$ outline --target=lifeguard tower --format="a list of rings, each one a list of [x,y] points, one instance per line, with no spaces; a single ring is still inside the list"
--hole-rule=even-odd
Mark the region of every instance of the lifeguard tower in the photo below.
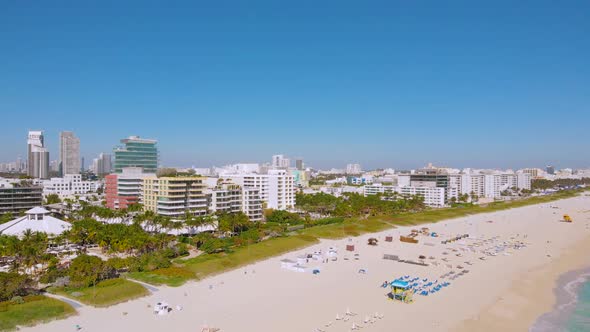
[[[390,283],[391,291],[388,295],[390,299],[394,300],[398,300],[407,303],[412,303],[412,298],[413,292],[410,288],[410,286],[408,282],[402,280],[396,279]]]

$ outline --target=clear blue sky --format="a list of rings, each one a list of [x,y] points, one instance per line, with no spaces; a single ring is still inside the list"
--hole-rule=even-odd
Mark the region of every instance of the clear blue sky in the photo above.
[[[27,129],[44,129],[53,160],[57,158],[57,137],[60,130],[74,130],[81,139],[82,154],[88,159],[102,151],[110,151],[123,136],[134,135],[158,139],[163,165],[198,166],[220,165],[229,162],[268,161],[276,152],[303,158],[308,164],[319,167],[342,167],[346,162],[359,162],[366,168],[386,167],[405,168],[421,166],[427,162],[458,167],[513,167],[554,165],[562,167],[590,167],[590,1],[559,1],[275,1],[255,1],[9,1],[0,3],[0,160],[8,161],[25,154]]]

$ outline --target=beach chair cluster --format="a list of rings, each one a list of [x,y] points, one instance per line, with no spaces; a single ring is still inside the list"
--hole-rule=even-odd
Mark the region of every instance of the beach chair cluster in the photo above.
[[[452,243],[469,237],[469,234],[461,234],[463,235],[459,235],[446,240],[441,241],[442,244]]]
[[[444,288],[449,286],[452,284],[447,281],[443,281],[439,282],[439,280],[431,281],[427,278],[413,277],[406,275],[395,280],[391,283],[392,287],[394,284],[401,285],[405,285],[407,291],[424,296],[437,293]]]

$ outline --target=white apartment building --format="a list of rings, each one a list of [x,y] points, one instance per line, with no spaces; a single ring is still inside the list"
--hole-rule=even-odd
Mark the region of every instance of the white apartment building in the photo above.
[[[247,215],[251,221],[261,221],[263,217],[263,211],[262,200],[260,196],[260,189],[256,188],[242,188],[242,204],[241,208],[243,213]]]
[[[43,195],[46,196],[50,194],[57,194],[61,198],[77,195],[81,195],[96,192],[100,186],[100,182],[96,181],[83,181],[80,174],[67,174],[60,178],[50,178],[52,179],[42,181],[43,189]]]
[[[209,202],[209,211],[213,212],[236,213],[242,211],[242,191],[240,186],[232,183],[222,183],[213,188],[210,188],[205,191],[207,194]]]
[[[260,190],[257,188],[246,188],[230,182],[228,182],[217,184],[214,188],[210,188],[206,190],[209,202],[209,211],[213,213],[218,212],[233,213],[242,212],[247,215],[250,221],[261,221],[263,216],[262,201],[260,195]]]
[[[396,192],[402,195],[422,196],[424,199],[424,205],[431,207],[445,207],[445,188],[437,187],[418,187],[406,186],[404,187],[396,187],[395,192]]]
[[[492,198],[496,198],[501,196],[502,191],[512,188],[524,189],[531,190],[531,175],[527,173],[522,173],[518,174],[505,172],[486,172],[488,173],[466,174],[449,174],[449,186],[456,189],[458,195],[466,194],[469,195],[474,194],[479,197]],[[453,197],[452,193],[449,197]]]
[[[430,187],[424,186],[420,187],[410,186],[405,186],[401,187],[397,186],[371,185],[366,185],[364,188],[364,196],[389,193],[396,193],[400,195],[422,196],[424,199],[424,205],[431,207],[445,207],[445,188],[439,187]]]
[[[246,188],[256,188],[260,190],[260,196],[263,202],[265,202],[268,208],[280,210],[286,210],[292,208],[295,204],[295,190],[294,177],[285,170],[269,170],[267,174],[228,174],[224,176],[230,178],[237,184]]]
[[[364,196],[380,194],[389,193],[393,193],[395,190],[396,186],[389,185],[373,184],[371,185],[365,185],[363,188],[363,192]]]

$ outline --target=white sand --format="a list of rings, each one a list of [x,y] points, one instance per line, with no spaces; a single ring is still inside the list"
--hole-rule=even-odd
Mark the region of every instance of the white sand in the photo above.
[[[450,330],[460,328],[466,320],[476,321],[481,313],[500,300],[502,295],[513,287],[513,282],[529,271],[558,262],[562,253],[590,235],[589,222],[590,197],[584,196],[556,202],[461,218],[424,226],[442,235],[438,238],[427,238],[421,235],[419,244],[399,243],[399,234],[408,234],[410,228],[400,228],[375,234],[367,234],[356,238],[322,242],[309,248],[270,259],[198,282],[192,282],[178,288],[161,287],[151,296],[103,309],[87,307],[78,309],[78,316],[29,328],[22,331],[74,331],[77,323],[86,331],[200,331],[204,324],[220,328],[222,332],[277,331],[313,331],[317,328],[327,331],[349,331],[353,322],[364,326],[361,331],[394,331],[404,326],[414,331]],[[383,281],[406,275],[442,280],[438,277],[451,270],[440,259],[447,256],[454,267],[459,264],[471,272],[451,282],[451,285],[427,297],[416,295],[414,303],[406,304],[386,299],[387,290],[380,287]],[[456,257],[448,248],[461,248],[460,244],[439,244],[446,236],[468,233],[472,237],[500,237],[500,241],[509,241],[512,236],[529,243],[526,249],[510,250],[511,256],[500,254],[482,261],[477,258],[484,254],[463,253],[464,257]],[[280,260],[286,258],[294,259],[299,255],[320,249],[325,252],[330,245],[339,248],[338,262],[306,264],[311,268],[318,266],[322,269],[319,275],[289,271],[280,267]],[[441,265],[427,267],[405,264],[381,259],[384,254],[394,254],[403,259],[418,259],[419,255],[434,256]],[[167,316],[155,316],[150,307],[159,301],[165,301],[173,307],[182,305],[183,311],[174,310]],[[358,315],[345,322],[335,320],[336,314],[344,315],[347,308]],[[377,312],[385,316],[372,324],[363,324],[364,317]],[[355,244],[360,260],[354,260],[353,253],[345,253],[344,246],[350,242]],[[573,224],[558,222],[565,212],[574,218]],[[377,237],[380,241],[378,246],[372,247],[366,244],[368,237]],[[394,235],[393,243],[384,242],[385,235]],[[368,274],[358,274],[360,268],[368,269]],[[463,262],[470,260],[475,265],[469,266]],[[539,291],[550,293],[552,289],[544,289]],[[522,298],[522,306],[530,300]],[[437,243],[426,247],[426,242]],[[464,244],[476,242],[468,240]],[[442,255],[443,250],[450,254]]]

